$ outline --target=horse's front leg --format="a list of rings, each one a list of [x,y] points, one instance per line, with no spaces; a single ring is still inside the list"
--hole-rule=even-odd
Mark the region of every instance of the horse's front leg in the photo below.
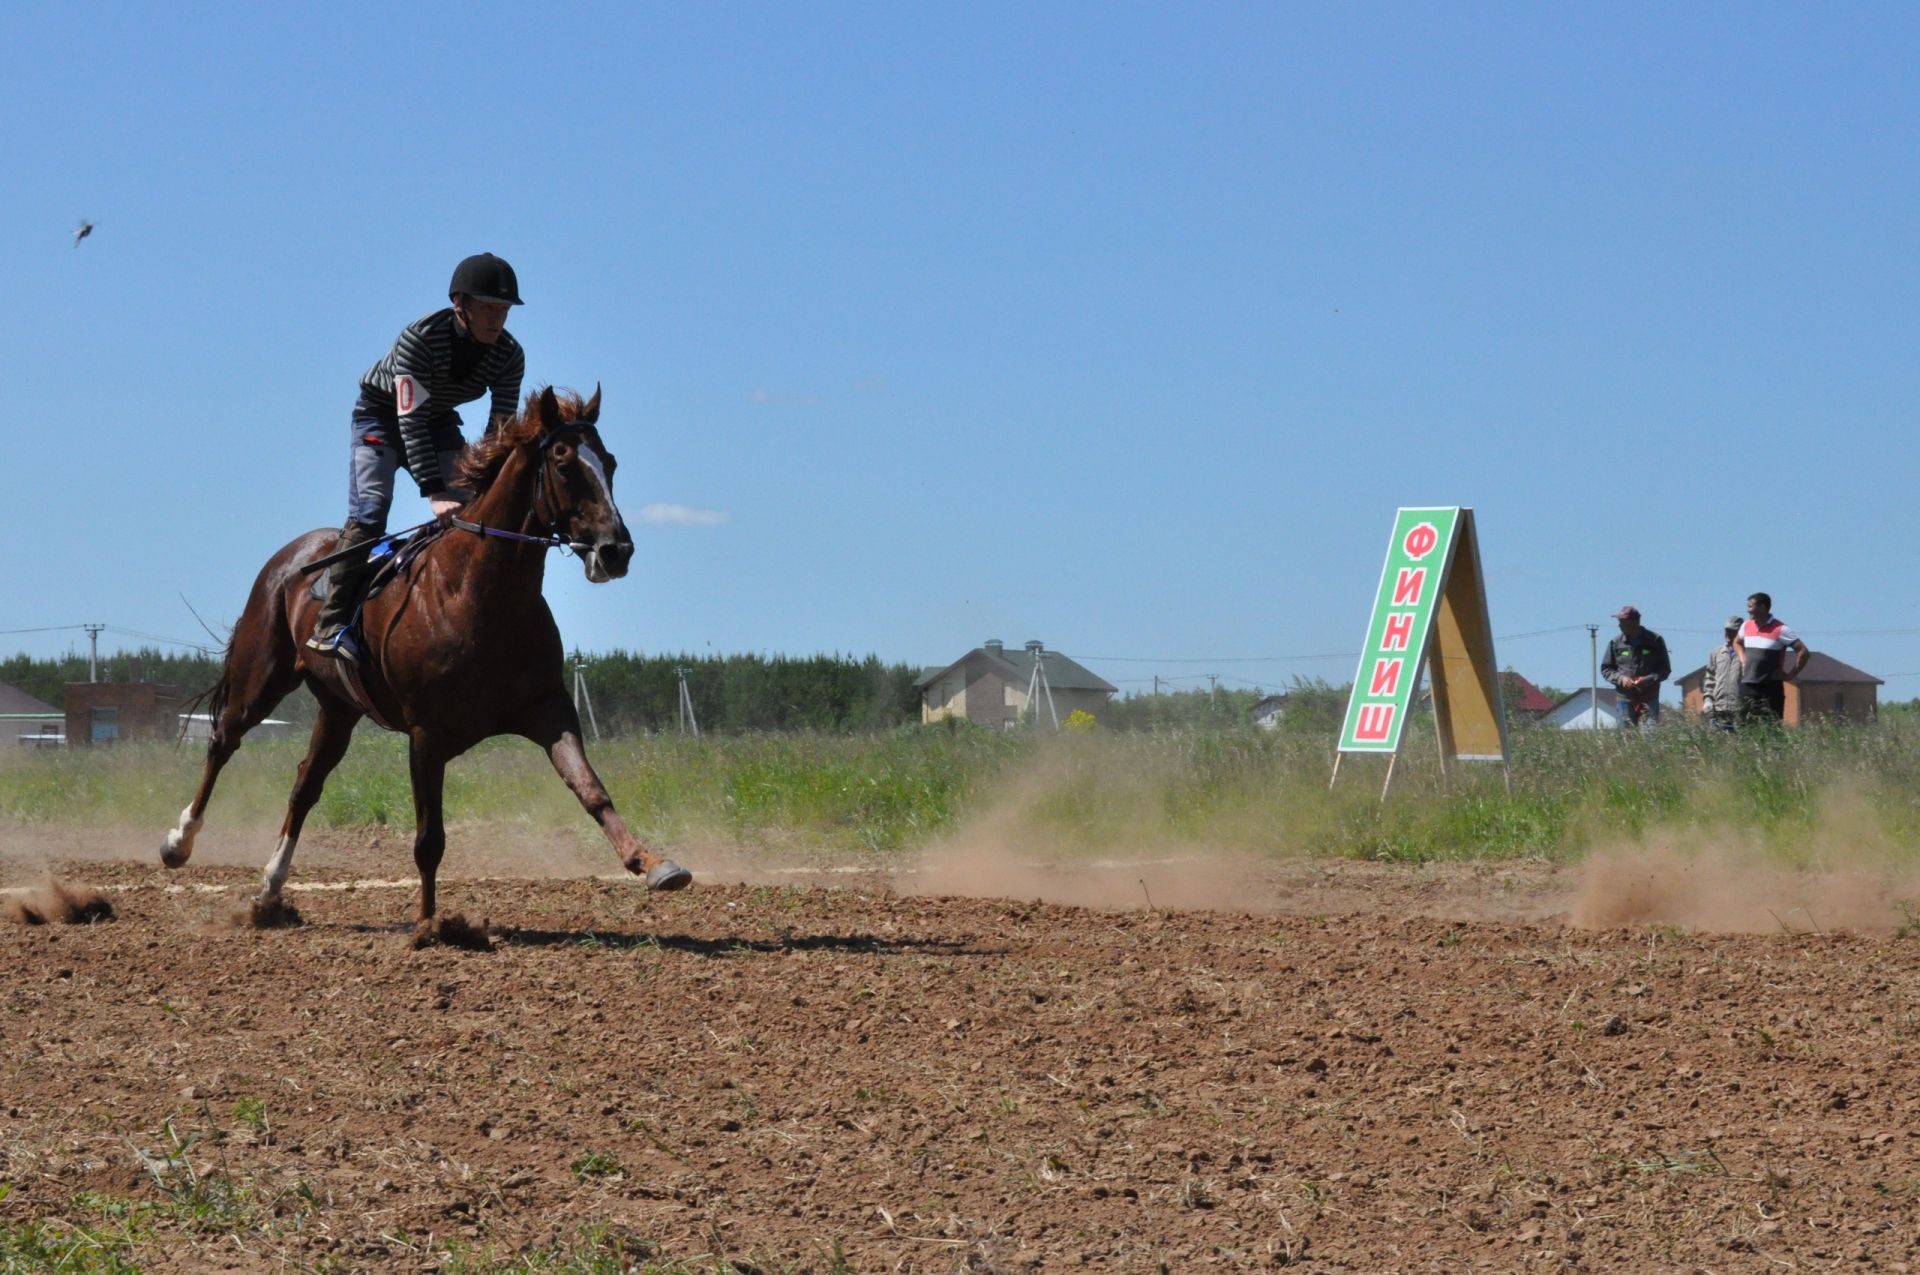
[[[610,796],[585,755],[577,715],[570,702],[563,700],[547,714],[547,727],[529,735],[545,749],[554,767],[601,829],[629,872],[643,877],[649,890],[676,891],[692,883],[692,873],[675,863],[655,853],[638,840],[615,809]]]
[[[484,924],[472,927],[462,915],[437,916],[437,873],[444,854],[445,840],[443,803],[446,757],[427,737],[416,731],[410,739],[409,765],[416,815],[415,859],[421,882],[420,914],[411,940],[416,948],[439,942],[482,951],[492,947]]]
[[[445,841],[443,799],[446,762],[417,735],[412,739],[409,754],[409,766],[416,818],[415,858],[421,885],[420,906],[416,936],[431,929],[436,910],[437,871],[444,855]]]

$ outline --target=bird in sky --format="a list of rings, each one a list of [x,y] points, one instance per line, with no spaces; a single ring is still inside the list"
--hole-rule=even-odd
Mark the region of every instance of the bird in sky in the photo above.
[[[94,229],[94,225],[90,220],[82,219],[73,233],[75,249],[79,246],[80,242],[90,235]]]

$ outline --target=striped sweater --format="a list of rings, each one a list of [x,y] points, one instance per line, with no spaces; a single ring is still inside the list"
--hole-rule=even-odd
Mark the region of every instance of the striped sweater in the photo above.
[[[525,361],[523,349],[510,333],[504,331],[492,346],[481,346],[460,332],[451,307],[428,314],[402,330],[388,354],[365,373],[360,384],[362,399],[383,419],[396,419],[407,468],[426,497],[446,490],[446,476],[441,474],[436,451],[458,445],[459,417],[453,408],[491,391],[491,417],[510,417],[516,414]]]

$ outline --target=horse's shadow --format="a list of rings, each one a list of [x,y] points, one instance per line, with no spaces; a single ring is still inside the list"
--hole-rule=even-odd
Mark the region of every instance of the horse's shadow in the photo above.
[[[988,947],[941,939],[885,938],[869,934],[788,934],[774,938],[704,937],[682,934],[533,929],[507,926],[491,929],[490,934],[498,946],[535,948],[560,946],[603,947],[619,950],[655,949],[711,958],[821,951],[881,955],[1005,956],[1010,950],[1004,947]]]
[[[886,938],[864,933],[834,934],[783,934],[774,938],[716,937],[591,929],[561,930],[489,925],[485,931],[494,948],[540,948],[557,947],[602,948],[620,951],[680,952],[695,956],[717,958],[822,951],[885,956],[911,954],[945,956],[1006,956],[1010,947],[976,945],[950,940],[912,937]],[[390,922],[377,923],[353,922],[338,927],[346,932],[371,935],[407,935],[414,928],[410,923]]]

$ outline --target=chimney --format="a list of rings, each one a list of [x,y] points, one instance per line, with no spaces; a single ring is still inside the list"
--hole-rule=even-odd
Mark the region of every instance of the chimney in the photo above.
[[[1028,640],[1025,644],[1025,651],[1032,653],[1040,653],[1044,651],[1044,644],[1039,640]]]
[[[131,683],[137,683],[143,681],[143,662],[140,656],[128,656],[126,666],[126,680]]]
[[[996,638],[989,638],[983,643],[984,650],[988,653],[996,656],[1002,654],[1004,647],[1003,640]]]

